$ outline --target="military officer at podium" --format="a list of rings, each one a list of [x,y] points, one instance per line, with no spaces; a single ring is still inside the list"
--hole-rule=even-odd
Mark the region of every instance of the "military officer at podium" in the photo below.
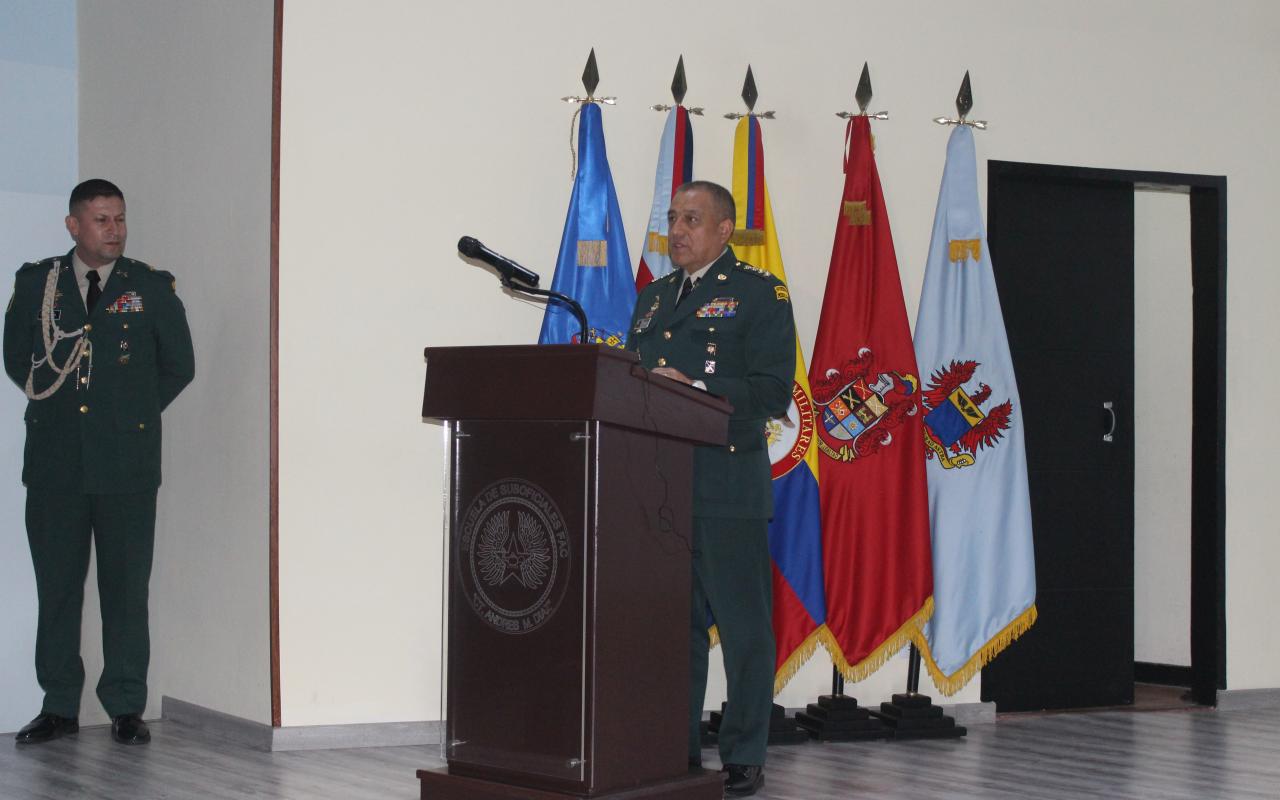
[[[96,694],[112,719],[111,736],[123,744],[144,744],[151,736],[141,717],[146,705],[149,655],[148,586],[152,560],[157,491],[160,482],[161,412],[194,377],[193,348],[183,306],[176,294],[173,276],[123,256],[127,234],[124,197],[115,184],[97,178],[78,185],[71,194],[66,227],[76,246],[68,254],[25,265],[19,269],[4,320],[3,355],[5,370],[29,398],[25,413],[26,441],[22,479],[27,488],[25,519],[39,597],[35,666],[44,697],[41,713],[15,736],[19,744],[41,743],[75,732],[85,674],[80,654],[81,611],[92,536],[101,606],[104,666]]]
[[[795,370],[795,329],[787,288],[773,275],[737,260],[727,245],[736,223],[733,194],[718,184],[696,180],[682,185],[673,198],[669,214],[668,252],[676,270],[646,287],[639,297],[630,327],[628,346],[652,372],[726,397],[733,407],[727,446],[698,446],[694,456],[693,543],[690,636],[691,679],[688,753],[690,764],[701,764],[700,729],[708,666],[708,607],[715,621],[722,646],[728,687],[728,702],[719,732],[719,750],[726,774],[726,795],[751,796],[762,784],[774,678],[775,650],[771,621],[771,566],[767,540],[768,522],[773,512],[770,463],[765,438],[765,421],[787,411]]]

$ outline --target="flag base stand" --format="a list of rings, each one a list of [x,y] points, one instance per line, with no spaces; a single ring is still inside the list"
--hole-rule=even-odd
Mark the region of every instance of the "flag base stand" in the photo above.
[[[797,712],[794,720],[805,729],[810,737],[819,741],[832,742],[869,740],[888,738],[893,733],[883,720],[875,716],[867,709],[859,706],[855,698],[842,694],[820,696],[817,703],[809,703],[805,711]]]
[[[795,720],[789,719],[781,705],[773,704],[771,711],[767,744],[770,746],[803,744],[810,740],[810,735],[807,730],[798,726]],[[703,723],[702,743],[704,747],[718,744],[718,733],[726,703],[722,703],[720,712],[711,712],[709,722]]]
[[[871,711],[871,715],[882,721],[888,729],[891,737],[898,740],[930,738],[958,738],[967,735],[967,728],[956,725],[954,717],[946,716],[940,706],[933,705],[929,696],[913,692],[894,694],[891,701],[882,703],[879,711]]]
[[[967,729],[955,724],[955,718],[944,715],[942,707],[933,705],[930,697],[919,693],[919,678],[921,657],[916,645],[912,644],[909,650],[907,692],[893,695],[891,701],[882,703],[879,711],[869,712],[884,722],[891,732],[891,737],[898,740],[917,739],[959,738],[967,735]]]

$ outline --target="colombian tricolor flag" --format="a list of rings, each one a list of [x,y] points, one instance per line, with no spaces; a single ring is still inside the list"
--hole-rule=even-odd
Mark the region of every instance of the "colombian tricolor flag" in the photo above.
[[[653,280],[669,274],[673,269],[668,252],[668,214],[672,197],[680,186],[692,179],[693,137],[688,111],[683,105],[677,105],[669,111],[661,139],[650,219],[636,276],[636,289],[640,290]]]
[[[819,503],[818,462],[813,404],[803,354],[796,339],[796,366],[791,403],[785,419],[770,420],[767,431],[772,465],[775,514],[768,530],[773,564],[773,624],[777,650],[774,694],[781,690],[814,650],[826,619]],[[737,208],[736,228],[730,242],[738,259],[768,271],[785,283],[786,278],[766,186],[762,138],[758,118],[748,116],[739,121],[735,134],[732,190]]]

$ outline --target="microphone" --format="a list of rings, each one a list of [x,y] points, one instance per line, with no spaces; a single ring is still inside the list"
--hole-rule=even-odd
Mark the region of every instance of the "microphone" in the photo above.
[[[490,250],[475,238],[468,236],[462,236],[458,242],[457,249],[465,257],[481,261],[498,270],[504,278],[504,282],[514,280],[534,287],[538,285],[540,278],[538,274],[501,255]]]

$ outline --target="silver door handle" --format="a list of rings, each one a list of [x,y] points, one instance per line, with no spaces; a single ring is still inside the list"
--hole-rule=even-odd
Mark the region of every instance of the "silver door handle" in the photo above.
[[[1115,429],[1117,424],[1117,419],[1113,401],[1106,401],[1102,404],[1104,409],[1110,414],[1110,427],[1108,431],[1104,433],[1102,438],[1104,442],[1113,442]]]

